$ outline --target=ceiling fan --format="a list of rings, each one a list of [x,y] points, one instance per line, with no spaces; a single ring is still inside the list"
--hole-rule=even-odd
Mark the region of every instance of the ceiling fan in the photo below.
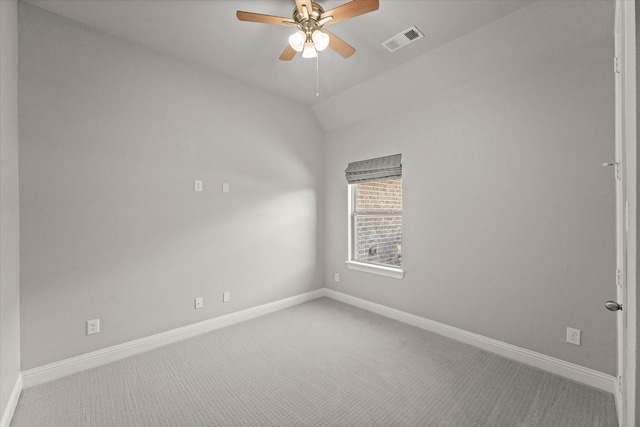
[[[326,12],[319,4],[309,0],[295,0],[296,6],[293,13],[293,18],[289,18],[242,11],[236,11],[237,18],[241,21],[253,22],[294,27],[298,28],[297,32],[289,37],[289,43],[278,59],[285,61],[292,60],[296,53],[302,51],[303,58],[312,58],[317,56],[317,52],[329,47],[345,58],[349,57],[355,53],[354,48],[332,33],[322,27],[336,23],[379,9],[379,0],[353,0]]]

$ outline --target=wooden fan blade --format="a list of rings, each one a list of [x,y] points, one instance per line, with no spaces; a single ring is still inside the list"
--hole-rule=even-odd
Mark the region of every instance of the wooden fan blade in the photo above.
[[[331,25],[341,21],[374,11],[379,9],[379,0],[353,0],[348,3],[346,3],[331,10],[324,12],[320,17],[321,20],[332,15],[333,19],[327,22],[325,25]]]
[[[296,2],[297,10],[307,18],[309,17],[309,13],[311,13],[313,9],[312,6],[312,1],[310,0],[296,0]],[[307,10],[306,16],[304,11],[303,10],[303,6],[306,6],[306,12]]]
[[[321,31],[329,35],[330,39],[328,47],[335,51],[343,57],[347,58],[351,56],[355,53],[356,49],[351,46],[347,43],[327,30],[323,29]]]
[[[239,20],[243,21],[261,23],[286,26],[297,25],[293,19],[271,15],[267,15],[249,12],[241,11],[237,11],[236,15]]]
[[[294,57],[296,55],[297,51],[293,49],[290,45],[287,45],[287,46],[279,58],[280,60],[285,61],[291,61]]]

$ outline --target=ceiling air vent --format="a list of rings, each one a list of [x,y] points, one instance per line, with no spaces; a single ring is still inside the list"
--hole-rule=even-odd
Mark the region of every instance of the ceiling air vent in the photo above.
[[[387,49],[388,51],[393,52],[411,43],[424,37],[424,35],[419,31],[417,27],[412,26],[384,42],[381,45]]]

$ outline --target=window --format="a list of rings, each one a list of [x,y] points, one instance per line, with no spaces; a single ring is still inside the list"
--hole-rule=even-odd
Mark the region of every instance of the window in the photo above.
[[[351,163],[345,171],[349,185],[349,259],[346,264],[350,268],[397,278],[403,278],[402,263],[402,176],[401,155],[397,155]]]
[[[388,180],[353,184],[353,224],[352,229],[354,234],[353,239],[354,243],[353,258],[356,261],[401,267],[402,221],[402,178]]]

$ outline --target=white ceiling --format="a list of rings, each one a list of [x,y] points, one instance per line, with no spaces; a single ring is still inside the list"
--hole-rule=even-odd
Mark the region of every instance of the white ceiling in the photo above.
[[[319,54],[319,78],[320,96],[316,98],[316,60],[301,58],[299,54],[290,62],[279,61],[278,57],[286,46],[288,37],[293,32],[291,28],[238,21],[235,15],[236,10],[291,17],[295,4],[293,0],[22,0],[29,3],[124,39],[138,43],[153,50],[201,64],[241,81],[308,105],[314,105],[415,58],[422,55],[533,3],[536,0],[380,0],[380,10],[332,25],[328,29],[358,50],[351,58],[345,59],[329,49]],[[390,53],[380,44],[415,24],[426,36],[422,39],[394,53]],[[328,11],[348,1],[347,0],[317,0]]]

